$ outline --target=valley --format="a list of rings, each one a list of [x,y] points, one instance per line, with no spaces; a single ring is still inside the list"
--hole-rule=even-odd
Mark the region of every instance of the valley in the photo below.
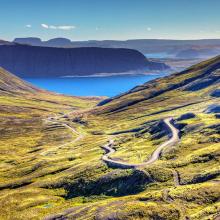
[[[220,0],[196,0],[190,1],[166,0],[120,0],[114,1],[92,0],[16,0],[0,0],[0,105],[0,220],[220,220],[220,27]]]
[[[0,68],[1,131],[0,148],[1,157],[0,176],[0,187],[1,219],[97,219],[206,219],[215,219],[219,214],[219,199],[220,195],[219,184],[220,169],[219,164],[220,141],[219,110],[220,57],[216,57],[194,65],[183,71],[144,83],[120,95],[107,99],[103,97],[90,97],[82,98],[51,93],[34,87]],[[142,165],[127,167],[110,166],[106,161],[117,164],[130,165]]]

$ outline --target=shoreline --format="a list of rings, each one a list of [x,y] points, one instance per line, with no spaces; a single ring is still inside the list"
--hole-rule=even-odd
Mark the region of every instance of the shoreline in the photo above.
[[[152,71],[150,72],[144,72],[136,73],[138,72],[133,73],[135,72],[118,73],[105,73],[89,75],[70,75],[58,77],[56,78],[84,78],[95,77],[93,78],[98,77],[104,77],[121,76],[142,76],[140,75],[144,76],[159,75],[164,74],[162,75],[170,74],[174,71],[160,71],[154,72],[156,71],[152,72]]]

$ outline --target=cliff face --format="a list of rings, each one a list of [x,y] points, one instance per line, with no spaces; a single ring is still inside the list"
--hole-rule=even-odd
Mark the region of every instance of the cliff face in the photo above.
[[[37,47],[25,45],[2,45],[0,48],[0,66],[19,76],[26,77],[49,77],[56,76],[79,75],[89,75],[101,73],[116,73],[140,70],[162,70],[169,68],[165,64],[152,62],[148,61],[143,54],[135,50],[127,49],[96,48],[61,48],[41,47]]]

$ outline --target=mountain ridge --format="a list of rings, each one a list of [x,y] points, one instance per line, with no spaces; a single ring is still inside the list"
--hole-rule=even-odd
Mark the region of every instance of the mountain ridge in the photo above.
[[[34,45],[37,46],[65,47],[94,47],[117,48],[123,48],[134,49],[139,51],[145,54],[152,53],[156,53],[165,52],[171,55],[171,53],[174,57],[179,54],[182,54],[181,58],[188,58],[184,54],[184,50],[196,50],[197,56],[201,56],[206,58],[217,55],[220,51],[220,39],[209,39],[187,40],[180,40],[158,39],[141,39],[119,40],[99,40],[77,41],[72,41],[66,38],[57,38],[51,39],[47,41],[43,41],[39,38],[16,38],[13,42],[17,43]]]

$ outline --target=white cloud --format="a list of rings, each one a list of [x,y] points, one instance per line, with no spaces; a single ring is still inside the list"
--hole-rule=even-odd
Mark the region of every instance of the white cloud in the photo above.
[[[53,25],[49,25],[51,26],[48,26],[48,28],[53,29],[57,29],[57,27]]]
[[[95,30],[97,31],[101,28],[98,27],[96,27]]]
[[[41,24],[42,27],[46,29],[48,29],[50,27],[46,24]]]
[[[75,26],[71,25],[65,25],[57,26],[53,25],[41,24],[41,28],[42,27],[46,29],[51,29],[66,30],[71,30],[77,28]]]
[[[28,24],[24,26],[27,28],[31,28],[33,26],[29,24]]]
[[[57,26],[57,29],[64,30],[68,30],[75,29],[77,27],[73,26]]]
[[[151,27],[147,27],[147,31],[151,31],[153,29]]]

